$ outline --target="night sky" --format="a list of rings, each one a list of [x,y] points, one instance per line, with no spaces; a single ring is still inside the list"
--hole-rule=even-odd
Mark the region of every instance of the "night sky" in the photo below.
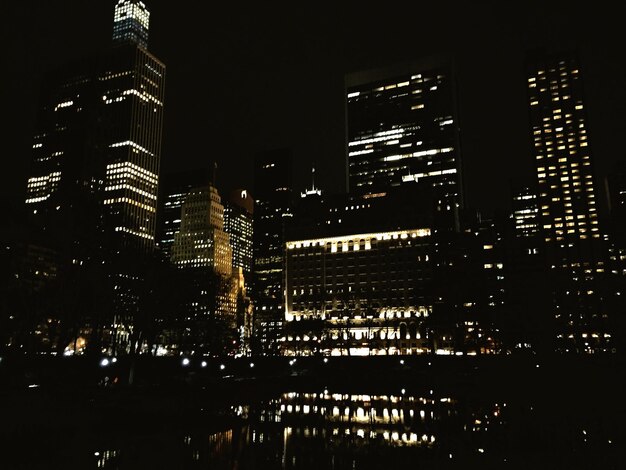
[[[458,74],[462,144],[468,205],[487,211],[508,206],[508,178],[520,175],[532,175],[523,65],[525,50],[540,46],[555,48],[579,46],[582,58],[591,147],[599,182],[616,160],[626,157],[622,139],[626,132],[626,70],[621,16],[594,2],[583,9],[570,2],[552,2],[549,7],[538,2],[413,2],[411,7],[391,2],[379,3],[377,9],[361,3],[349,10],[332,4],[283,8],[265,1],[253,7],[233,2],[229,6],[205,1],[176,2],[161,0],[144,0],[151,12],[150,51],[167,65],[162,173],[207,165],[212,158],[218,162],[218,186],[223,189],[252,186],[252,158],[258,151],[290,145],[295,153],[295,189],[300,190],[310,183],[310,169],[313,162],[318,169],[316,183],[329,192],[344,191],[344,112],[343,73],[441,53],[454,56]],[[115,0],[3,1],[0,7],[0,30],[4,64],[0,89],[3,115],[0,185],[2,199],[15,206],[22,204],[28,169],[38,91],[44,72],[52,66],[109,46]]]

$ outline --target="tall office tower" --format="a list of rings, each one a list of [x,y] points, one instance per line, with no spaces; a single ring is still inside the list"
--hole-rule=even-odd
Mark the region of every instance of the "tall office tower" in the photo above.
[[[181,300],[179,320],[180,330],[190,332],[191,340],[187,342],[191,349],[218,354],[223,354],[228,352],[237,336],[237,304],[239,289],[239,281],[238,270],[233,277],[232,261],[232,252],[229,241],[229,236],[224,230],[224,210],[219,194],[213,185],[191,189],[182,207],[182,217],[180,231],[175,234],[171,258],[172,263],[182,270],[180,276],[183,280],[180,287],[186,292]],[[185,342],[180,338],[175,345],[179,350]]]
[[[126,2],[121,0],[116,7],[112,48],[62,66],[45,78],[33,146],[33,159],[27,186],[26,204],[37,225],[44,227],[52,239],[60,240],[56,247],[73,270],[87,270],[89,264],[103,266],[108,270],[90,284],[101,286],[113,284],[114,292],[106,297],[114,304],[97,320],[81,319],[97,336],[99,331],[116,345],[116,351],[130,350],[133,339],[137,337],[137,329],[133,333],[134,316],[138,311],[142,279],[138,262],[130,261],[132,257],[149,254],[155,246],[156,214],[163,116],[165,65],[146,50],[148,20],[134,7],[126,15],[139,21],[133,26],[118,28]],[[140,25],[146,29],[136,42],[129,36],[124,40],[117,34]],[[86,315],[95,310],[81,306]],[[114,318],[105,318],[110,313]]]
[[[254,256],[252,302],[253,300],[255,329],[253,339],[255,351],[264,354],[277,354],[284,315],[284,278],[283,274],[284,258],[284,228],[285,218],[291,217],[292,191],[292,155],[289,149],[280,149],[262,153],[255,158],[254,177],[254,195],[255,199],[253,252]]]
[[[455,78],[451,64],[436,59],[419,63],[408,63],[381,69],[354,73],[346,75],[347,112],[347,170],[350,193],[382,193],[393,187],[418,181],[428,181],[437,191],[437,210],[442,211],[454,210],[463,206],[463,197],[461,160],[459,144],[459,122],[457,110]]]
[[[28,180],[26,202],[43,225],[67,231],[80,232],[87,225],[97,225],[115,233],[120,241],[118,245],[149,252],[154,247],[157,192],[160,161],[164,90],[165,66],[139,43],[116,41],[115,46],[99,55],[69,64],[58,69],[45,80],[36,134],[34,138],[31,176]],[[127,2],[120,1],[116,8],[116,19],[122,6]],[[70,239],[80,238],[80,233],[70,234]]]
[[[254,200],[247,190],[243,189],[236,189],[230,193],[229,198],[224,201],[224,231],[229,234],[233,260],[233,269],[241,268],[245,279],[250,282],[249,277],[252,271],[253,249],[253,214]]]
[[[175,234],[179,232],[182,218],[182,207],[187,196],[193,188],[204,187],[208,186],[213,180],[212,174],[209,168],[186,171],[173,173],[162,176],[159,191],[159,204],[157,230],[157,244],[164,258],[168,260],[171,258],[171,249],[174,242]]]
[[[599,279],[605,272],[594,185],[587,119],[584,101],[580,64],[576,53],[550,54],[539,52],[529,55],[527,62],[527,84],[533,155],[536,167],[539,213],[548,259],[555,282],[555,323],[558,351],[594,352],[609,350],[610,334],[606,331],[608,314],[603,303]]]
[[[114,42],[128,42],[136,44],[146,49],[148,44],[149,22],[150,13],[143,2],[135,0],[119,0],[115,8],[114,16],[113,39]]]
[[[210,267],[217,273],[226,276],[230,276],[232,272],[232,252],[229,241],[229,236],[224,230],[224,208],[216,188],[211,185],[194,189],[189,192],[182,207],[182,217],[180,231],[175,234],[171,257],[172,262],[179,267]]]

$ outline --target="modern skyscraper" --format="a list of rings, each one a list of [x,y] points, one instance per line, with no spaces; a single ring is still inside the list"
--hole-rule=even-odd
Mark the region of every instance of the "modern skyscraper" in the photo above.
[[[264,152],[256,157],[254,171],[254,195],[255,199],[254,220],[254,233],[253,254],[254,254],[252,299],[255,315],[254,347],[263,354],[277,354],[284,315],[284,278],[283,274],[284,258],[284,222],[286,217],[291,217],[292,191],[292,154],[288,148]]]
[[[529,54],[527,62],[527,84],[533,155],[536,170],[539,214],[549,265],[554,283],[555,317],[557,349],[566,352],[595,352],[608,350],[611,336],[607,331],[608,315],[602,296],[600,279],[605,275],[605,265],[598,213],[580,63],[576,53],[551,54],[543,52]]]
[[[165,65],[147,50],[148,28],[148,12],[141,2],[120,0],[115,7],[113,46],[107,50],[62,66],[48,75],[44,82],[33,145],[33,160],[27,185],[26,204],[36,224],[44,228],[51,239],[62,240],[54,246],[72,270],[86,270],[91,266],[100,266],[101,278],[91,281],[95,285],[110,285],[113,290],[106,298],[111,300],[113,306],[102,311],[103,317],[96,320],[85,318],[78,319],[94,336],[107,338],[116,352],[130,351],[139,335],[135,323],[135,315],[138,311],[142,280],[135,257],[149,254],[154,249],[163,116]],[[86,317],[96,310],[81,307]]]
[[[37,129],[33,145],[33,161],[28,181],[26,202],[43,225],[50,227],[56,225],[62,231],[76,230],[76,226],[101,223],[99,228],[114,232],[121,241],[120,245],[148,251],[154,247],[156,222],[156,208],[163,116],[165,65],[147,51],[147,21],[137,8],[144,8],[143,4],[121,0],[116,7],[114,38],[115,46],[99,55],[69,64],[58,69],[45,80]],[[125,32],[123,42],[118,29],[122,12],[130,8],[127,18],[135,27],[125,26],[124,30],[134,30],[140,24],[145,30],[136,42]],[[84,220],[87,212],[92,214],[94,220]],[[69,238],[80,238],[76,232]]]
[[[346,75],[347,117],[347,169],[350,193],[382,193],[393,187],[418,181],[427,181],[436,189],[437,207],[439,211],[454,210],[463,206],[462,173],[459,140],[459,122],[457,110],[455,77],[451,63],[440,60],[426,60],[422,62],[401,64],[381,69],[353,73]]]
[[[562,250],[563,262],[580,262],[580,245],[592,245],[581,241],[600,238],[587,120],[583,97],[583,87],[579,62],[577,56],[569,53],[557,56],[541,56],[529,60],[527,83],[534,158],[537,174],[537,183],[541,218],[546,241],[562,248],[573,242],[577,245],[575,250]],[[589,252],[586,256],[589,262],[593,255]]]
[[[224,200],[224,231],[229,234],[232,251],[233,261],[233,269],[241,268],[244,276],[247,282],[251,281],[250,276],[252,271],[253,249],[253,214],[254,200],[247,190],[243,189],[236,189],[230,193],[229,198]]]

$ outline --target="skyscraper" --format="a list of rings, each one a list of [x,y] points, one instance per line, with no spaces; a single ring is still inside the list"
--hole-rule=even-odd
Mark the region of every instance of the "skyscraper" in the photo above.
[[[436,189],[437,207],[440,211],[453,210],[462,206],[463,195],[455,78],[451,64],[442,60],[425,60],[421,62],[400,64],[381,69],[353,73],[346,75],[347,117],[347,169],[350,193],[382,193],[394,187],[417,181],[427,181]]]
[[[175,235],[171,258],[174,264],[183,267],[210,267],[217,273],[226,276],[230,276],[232,272],[232,253],[229,241],[229,236],[224,230],[224,208],[216,188],[212,184],[205,187],[195,188],[189,192],[182,206],[182,217],[180,231]]]
[[[577,245],[575,250],[562,250],[563,262],[579,262],[581,257],[578,253],[580,245],[592,245],[581,241],[600,238],[587,120],[583,97],[583,87],[579,62],[576,55],[570,53],[557,56],[541,56],[529,59],[527,80],[532,138],[539,196],[540,213],[546,240],[562,248],[573,242]],[[590,262],[592,253],[583,254]]]
[[[264,353],[273,354],[278,351],[278,343],[284,317],[284,222],[286,217],[291,217],[292,191],[292,154],[288,148],[264,152],[256,157],[254,171],[254,195],[255,199],[253,252],[254,256],[252,297],[254,306],[255,330],[254,335],[255,347]]]
[[[193,349],[219,354],[229,353],[234,347],[232,341],[236,341],[237,300],[240,287],[239,282],[238,270],[233,273],[232,264],[232,251],[229,240],[229,236],[224,230],[224,208],[217,190],[212,184],[202,187],[194,188],[189,192],[182,206],[182,218],[179,232],[175,234],[171,252],[171,262],[182,271],[181,276],[185,283],[179,287],[185,291],[179,313],[179,322],[193,338],[189,345]],[[181,348],[184,341],[180,341],[176,348]]]
[[[187,196],[193,188],[205,187],[212,182],[212,176],[209,168],[178,172],[166,175],[161,178],[160,188],[157,233],[157,243],[164,258],[168,260],[171,258],[171,249],[174,242],[175,234],[179,232],[182,218],[182,207]]]
[[[99,266],[100,277],[91,281],[93,285],[110,285],[113,290],[106,298],[111,300],[112,308],[102,308],[102,319],[86,318],[97,309],[81,308],[85,317],[77,320],[96,337],[106,337],[115,351],[129,351],[138,335],[134,316],[138,312],[142,278],[134,258],[149,254],[155,246],[157,199],[163,118],[165,65],[147,50],[149,12],[141,2],[120,0],[115,7],[112,48],[61,66],[47,75],[44,81],[33,145],[33,159],[27,184],[26,205],[35,223],[47,232],[50,240],[61,240],[53,246],[69,266],[66,271],[88,270],[90,266]],[[73,275],[79,279],[85,275],[77,272]]]
[[[247,190],[243,189],[237,189],[230,192],[229,197],[224,200],[224,231],[229,234],[233,260],[233,269],[241,268],[245,279],[249,284],[252,270],[253,250],[253,214],[254,200]]]
[[[570,52],[554,54],[538,51],[529,54],[527,61],[527,84],[532,145],[537,179],[539,218],[546,248],[546,254],[554,285],[554,312],[556,343],[557,350],[568,352],[595,352],[609,350],[611,334],[607,331],[608,315],[603,297],[601,280],[605,274],[605,263],[598,214],[580,62],[576,53]]]
[[[100,54],[63,66],[49,75],[45,81],[36,133],[33,144],[33,161],[27,185],[26,202],[43,225],[64,231],[75,230],[82,224],[100,224],[101,229],[114,232],[121,245],[148,251],[154,247],[156,222],[156,208],[163,116],[165,66],[147,50],[147,12],[142,4],[120,0],[115,9],[114,47]],[[142,33],[138,36],[132,34],[140,25]],[[81,234],[73,233],[69,237],[76,240]],[[120,32],[120,23],[129,22]],[[120,20],[129,7],[125,21]],[[85,220],[86,213],[92,216],[92,220]]]

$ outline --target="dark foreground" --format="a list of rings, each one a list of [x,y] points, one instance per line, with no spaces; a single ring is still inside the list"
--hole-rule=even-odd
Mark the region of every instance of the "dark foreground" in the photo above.
[[[625,462],[626,396],[624,360],[617,356],[589,358],[555,357],[436,357],[408,358],[321,358],[233,360],[222,361],[193,358],[185,366],[181,359],[140,358],[134,362],[120,358],[117,362],[101,365],[102,358],[3,358],[0,364],[1,396],[0,469],[94,468],[118,469],[309,468],[313,469],[470,468],[624,469]],[[133,384],[127,383],[132,370]]]

